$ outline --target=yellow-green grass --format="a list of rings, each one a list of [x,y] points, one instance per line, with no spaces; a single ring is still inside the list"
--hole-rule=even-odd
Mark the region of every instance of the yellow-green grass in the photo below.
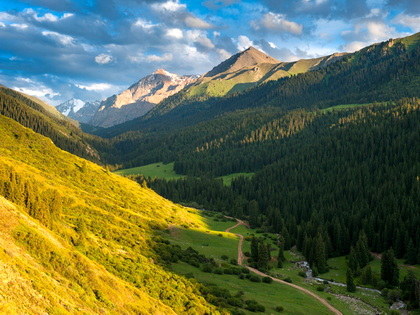
[[[118,170],[114,173],[121,175],[142,175],[146,177],[155,178],[165,179],[170,180],[184,178],[184,175],[177,174],[174,170],[174,164],[173,162],[165,164],[161,162],[157,162],[159,163],[155,163],[133,168]]]
[[[171,241],[172,244],[178,245],[185,249],[189,247],[193,248],[205,256],[220,260],[222,255],[226,255],[230,259],[237,259],[237,253],[238,239],[234,234],[224,232],[201,229],[183,229],[174,227],[170,229],[168,234],[163,236]]]
[[[223,180],[223,184],[226,186],[230,186],[233,180],[239,177],[243,177],[250,178],[256,173],[247,173],[243,172],[245,173],[234,173],[219,177],[217,178],[221,178]]]
[[[225,218],[224,216],[219,213],[214,212],[210,211],[202,211],[201,214],[203,216],[203,220],[204,222],[207,226],[209,230],[218,231],[224,231],[235,224],[237,220]]]
[[[7,275],[7,279],[1,278],[11,285],[0,286],[0,313],[96,314],[100,313],[115,314],[166,314],[183,313],[189,302],[198,313],[217,313],[214,307],[205,302],[193,284],[169,272],[154,262],[156,257],[150,245],[155,237],[155,232],[173,225],[205,230],[205,224],[195,210],[177,205],[128,179],[109,172],[103,168],[59,149],[47,138],[35,133],[12,120],[0,115],[0,189],[9,200],[0,197],[0,275]],[[21,193],[26,189],[32,206],[27,208]],[[4,182],[9,183],[14,188],[4,193]],[[55,211],[50,213],[53,204]]]
[[[204,283],[208,283],[215,284],[230,291],[235,294],[239,291],[243,291],[245,300],[255,300],[266,307],[265,314],[275,314],[275,307],[282,306],[285,310],[280,314],[331,314],[331,312],[323,305],[307,295],[295,289],[283,284],[277,283],[273,283],[269,284],[252,282],[246,279],[240,279],[235,275],[220,275],[203,272],[199,269],[183,263],[177,263],[172,266],[172,270],[179,274],[192,274],[197,281]],[[246,310],[245,314],[256,314]]]

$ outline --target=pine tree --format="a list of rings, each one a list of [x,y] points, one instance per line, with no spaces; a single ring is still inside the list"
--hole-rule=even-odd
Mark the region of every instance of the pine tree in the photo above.
[[[251,241],[251,257],[253,262],[258,262],[259,252],[259,242],[257,238],[253,237]]]
[[[279,239],[279,250],[277,260],[277,266],[278,268],[282,268],[283,266],[283,262],[286,260],[284,254],[284,240],[282,236],[280,236]]]
[[[398,285],[399,277],[399,271],[397,262],[394,256],[393,250],[389,248],[389,250],[384,252],[381,259],[381,279],[385,281],[386,282],[388,286],[396,286]]]
[[[359,268],[362,268],[366,266],[372,258],[368,248],[367,239],[366,235],[364,232],[360,233],[359,238],[356,244],[355,250]]]
[[[268,270],[269,257],[267,245],[263,242],[259,242],[258,251],[259,256],[258,257],[258,261],[257,265],[259,270],[264,270],[262,271]]]
[[[346,277],[347,291],[350,292],[354,292],[356,291],[356,287],[354,283],[353,273],[352,272],[350,268],[347,269]]]
[[[323,239],[321,233],[318,233],[317,237],[315,241],[314,256],[314,264],[315,264],[317,268],[319,273],[324,273],[328,271],[326,256],[326,252],[324,240]]]
[[[413,265],[416,264],[417,260],[417,252],[416,248],[413,243],[412,239],[410,239],[407,249],[407,256],[406,263],[409,264]]]
[[[258,226],[259,222],[259,211],[258,202],[255,200],[251,200],[248,205],[249,221],[251,227],[254,227]]]
[[[348,267],[353,271],[351,272],[356,273],[359,269],[359,264],[355,250],[353,247],[351,247],[349,256],[348,261]]]

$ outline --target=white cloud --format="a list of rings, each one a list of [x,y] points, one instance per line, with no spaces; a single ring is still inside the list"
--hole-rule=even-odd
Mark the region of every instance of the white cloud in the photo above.
[[[184,4],[180,4],[179,1],[170,1],[172,0],[161,3],[156,3],[152,4],[152,8],[158,11],[166,11],[173,12],[180,11],[186,9],[186,5]]]
[[[242,51],[252,46],[259,50],[264,52],[264,50],[260,46],[256,44],[246,36],[245,35],[239,35],[236,41],[238,51]]]
[[[158,24],[154,24],[150,21],[144,20],[146,19],[138,18],[133,24],[134,27],[136,27],[140,28],[144,30],[150,31],[151,30],[155,27],[159,25]]]
[[[59,96],[60,94],[55,92],[49,88],[44,87],[40,87],[36,89],[23,87],[12,87],[12,89],[16,90],[29,95],[37,97],[42,97],[44,98],[48,96],[49,97]]]
[[[2,22],[0,22],[0,27],[5,27],[6,25]]]
[[[26,24],[16,23],[12,23],[14,24],[9,24],[13,27],[18,29],[23,30],[28,28],[28,25]]]
[[[177,28],[169,28],[171,29],[167,29],[166,34],[167,37],[176,38],[174,39],[179,39],[183,38],[183,33],[181,29]]]
[[[367,45],[366,42],[357,41],[353,41],[343,46],[343,50],[348,52],[352,52],[357,51],[361,49]]]
[[[50,37],[59,42],[63,45],[66,46],[72,45],[74,41],[74,38],[70,36],[61,34],[56,32],[48,31],[42,31],[42,35],[47,36],[45,37]]]
[[[260,20],[251,22],[251,26],[256,30],[264,29],[276,32],[285,32],[297,35],[302,34],[303,26],[295,22],[286,19],[285,15],[282,14],[278,14],[271,12],[268,13],[264,14]]]
[[[95,62],[99,64],[107,64],[113,61],[113,59],[111,55],[104,54],[100,54],[95,57]]]
[[[83,85],[79,84],[81,85],[76,84],[77,87],[91,91],[104,91],[112,88],[114,87],[110,84],[106,83],[92,83],[94,84]]]
[[[410,15],[402,13],[398,15],[392,20],[393,23],[402,25],[408,27],[414,32],[419,32],[420,30],[420,15]]]
[[[146,61],[151,62],[160,62],[171,61],[173,59],[173,55],[170,53],[166,53],[160,56],[156,55],[149,55],[145,57]]]
[[[188,16],[184,19],[185,25],[192,28],[207,29],[213,28],[213,26],[197,17],[193,16]]]
[[[215,46],[209,38],[208,39],[206,35],[203,31],[197,30],[190,30],[186,31],[186,36],[187,41],[197,43],[203,47],[210,49],[214,48]]]

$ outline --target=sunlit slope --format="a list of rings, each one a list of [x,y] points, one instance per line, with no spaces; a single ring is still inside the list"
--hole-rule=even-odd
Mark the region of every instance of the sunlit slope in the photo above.
[[[73,313],[90,314],[96,313],[125,314],[218,313],[199,294],[197,288],[188,281],[165,270],[154,262],[155,255],[151,249],[154,231],[172,225],[201,228],[204,224],[194,210],[176,205],[166,200],[147,188],[143,188],[134,182],[109,172],[96,165],[59,149],[48,139],[4,116],[0,116],[0,196],[0,272],[2,283],[0,287],[0,312],[15,313]]]

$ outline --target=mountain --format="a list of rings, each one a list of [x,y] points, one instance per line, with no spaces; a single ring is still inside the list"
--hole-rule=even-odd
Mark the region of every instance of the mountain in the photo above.
[[[198,285],[185,278],[168,271],[158,263],[158,257],[153,248],[158,240],[156,232],[175,225],[204,230],[205,224],[195,210],[176,205],[133,181],[114,174],[95,164],[57,148],[49,139],[34,132],[11,119],[0,115],[0,249],[0,313],[5,314],[173,314],[187,313],[196,314],[219,314],[215,307],[208,304],[200,294]]]
[[[101,103],[99,108],[89,123],[94,126],[109,127],[142,116],[164,99],[178,92],[188,85],[194,82],[198,77],[194,75],[187,75],[181,76],[174,74],[162,69],[159,69],[151,74],[141,79],[126,90],[117,95],[113,95]]]
[[[95,161],[100,161],[100,156],[98,150],[106,152],[108,144],[100,138],[82,132],[75,122],[62,114],[54,107],[27,95],[5,87],[0,87],[0,114],[13,119],[25,126],[51,139],[60,148],[82,157]]]
[[[294,75],[322,68],[339,60],[347,54],[343,53],[337,53],[322,57],[310,59],[303,59],[292,62],[282,62],[265,54],[261,51],[253,47],[249,48],[230,57],[199,78],[196,82],[187,87],[179,94],[167,99],[147,113],[145,117],[159,116],[177,107],[189,102],[202,101],[211,97],[220,97],[234,95],[245,91],[251,88],[267,82]]]
[[[84,123],[88,123],[92,118],[96,112],[100,105],[100,101],[86,102],[74,98],[62,103],[55,108],[59,111],[64,115],[70,118],[78,121]]]
[[[284,110],[300,108],[323,108],[335,105],[395,100],[405,97],[419,97],[420,47],[420,32],[405,38],[393,39],[366,47],[357,52],[340,56],[325,57],[316,64],[308,71],[263,83],[242,92],[222,97],[189,97],[186,89],[162,102],[145,116],[106,130],[101,130],[98,134],[105,136],[115,136],[129,131],[142,130],[157,130],[178,129],[212,119],[225,113],[248,108],[263,107],[274,107]],[[136,145],[132,144],[131,149],[136,151]],[[295,66],[300,63],[296,61]]]

